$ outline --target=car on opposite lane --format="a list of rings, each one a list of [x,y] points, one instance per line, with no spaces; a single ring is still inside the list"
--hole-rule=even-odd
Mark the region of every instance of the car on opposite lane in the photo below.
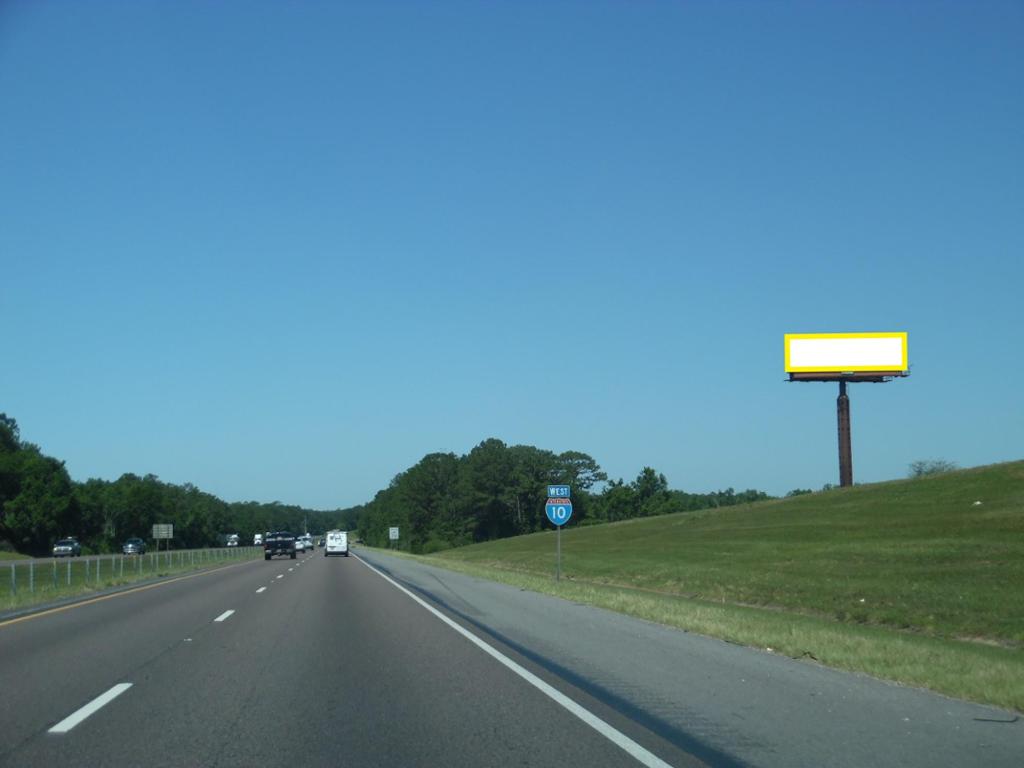
[[[81,555],[81,545],[75,538],[66,538],[56,542],[52,551],[53,557],[69,557]]]
[[[133,537],[126,540],[122,547],[123,554],[128,555],[132,554],[139,555],[145,554],[146,550],[146,544],[141,538]]]

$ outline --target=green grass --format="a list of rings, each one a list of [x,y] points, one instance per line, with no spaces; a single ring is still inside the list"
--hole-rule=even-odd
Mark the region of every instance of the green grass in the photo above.
[[[606,607],[674,626],[798,657],[808,654],[826,664],[1024,711],[1024,462],[1014,462],[924,478],[854,487],[758,504],[565,530],[562,536],[564,582],[554,585],[554,532],[547,532],[452,550],[428,559],[432,563]]]
[[[10,550],[0,550],[0,561],[26,559],[30,559],[32,555],[27,555]]]
[[[85,556],[42,563],[29,559],[10,565],[0,566],[0,611],[21,610],[63,599],[84,596],[116,587],[258,557],[262,555],[262,549],[245,547],[237,549],[182,550],[158,553],[152,552],[142,556],[117,556],[112,559]]]

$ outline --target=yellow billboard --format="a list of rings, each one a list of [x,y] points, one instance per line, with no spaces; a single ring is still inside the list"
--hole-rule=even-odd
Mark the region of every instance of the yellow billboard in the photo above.
[[[785,354],[785,372],[790,373],[833,373],[906,372],[908,368],[907,332],[879,332],[875,333],[845,333],[785,334],[784,340]]]

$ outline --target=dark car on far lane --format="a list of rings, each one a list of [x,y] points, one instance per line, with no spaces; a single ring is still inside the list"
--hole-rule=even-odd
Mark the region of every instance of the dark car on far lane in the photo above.
[[[127,539],[122,548],[122,552],[126,555],[132,554],[141,555],[146,553],[146,544],[142,539],[135,537]]]
[[[57,541],[52,550],[53,557],[69,557],[81,555],[81,546],[77,540],[73,538],[68,538]]]
[[[286,531],[279,531],[268,534],[264,541],[264,548],[265,560],[269,560],[275,556],[288,556],[292,559],[296,559],[296,550],[297,544],[295,535]]]

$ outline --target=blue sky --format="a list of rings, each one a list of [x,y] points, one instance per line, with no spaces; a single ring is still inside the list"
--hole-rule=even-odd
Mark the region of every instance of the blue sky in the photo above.
[[[901,477],[916,458],[944,458],[967,466],[1022,458],[1024,227],[1024,6],[1017,2],[803,3],[457,3],[33,2],[0,6],[0,409],[18,420],[24,437],[64,460],[74,479],[151,473],[174,483],[191,482],[228,500],[279,500],[323,509],[362,503],[429,451],[467,452],[485,437],[592,454],[611,476],[630,479],[649,464],[684,491],[753,487],[775,493],[837,481],[834,385],[785,383],[781,342],[785,332],[908,330],[912,375],[903,381],[851,387],[855,480],[869,482]]]

